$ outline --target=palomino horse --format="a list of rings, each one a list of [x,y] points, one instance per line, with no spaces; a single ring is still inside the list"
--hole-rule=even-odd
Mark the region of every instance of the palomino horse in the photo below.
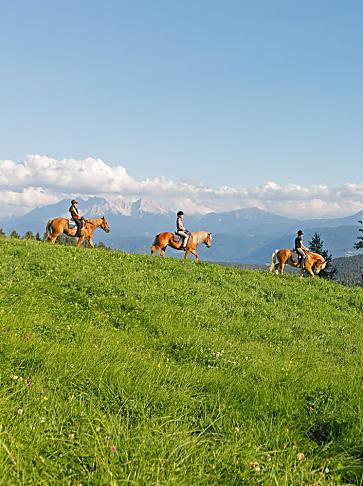
[[[276,274],[281,273],[279,274],[283,274],[283,270],[285,263],[293,267],[298,267],[298,263],[293,262],[291,258],[292,251],[288,249],[281,249],[274,251],[271,257],[271,262],[270,269],[271,273],[274,269]],[[301,276],[302,278],[306,269],[314,278],[314,273],[317,274],[326,267],[326,262],[322,256],[316,253],[309,252],[306,252],[305,268],[301,269]],[[278,263],[275,263],[277,258]]]
[[[54,244],[58,236],[63,233],[63,232],[69,236],[75,236],[77,231],[76,229],[69,229],[68,226],[69,220],[65,218],[60,217],[48,221],[45,234],[44,241],[48,239]],[[101,227],[107,234],[110,230],[108,224],[105,217],[100,217],[91,219],[85,221],[85,225],[81,231],[81,235],[79,238],[77,246],[79,247],[84,239],[88,240],[92,248],[94,248],[94,244],[92,239],[93,233],[96,228]]]
[[[187,246],[185,252],[185,258],[186,260],[190,252],[195,255],[197,262],[199,257],[195,249],[197,248],[198,244],[202,242],[209,248],[211,247],[212,234],[210,232],[202,231],[191,232],[188,239]],[[166,247],[168,246],[181,251],[181,242],[177,243],[173,241],[173,234],[169,232],[164,232],[156,235],[154,242],[151,247],[151,255],[153,255],[161,249],[160,255],[164,258]]]

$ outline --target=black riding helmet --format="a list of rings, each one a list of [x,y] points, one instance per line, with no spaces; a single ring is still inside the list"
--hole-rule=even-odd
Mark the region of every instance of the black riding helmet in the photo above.
[[[178,211],[177,216],[179,216],[184,215],[183,211]]]
[[[300,229],[297,233],[298,236],[302,235],[305,233],[301,230]]]

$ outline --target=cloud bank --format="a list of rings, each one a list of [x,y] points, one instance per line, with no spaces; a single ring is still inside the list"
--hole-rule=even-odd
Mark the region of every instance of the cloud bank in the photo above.
[[[363,183],[347,183],[337,187],[322,185],[303,186],[291,183],[281,186],[272,181],[259,185],[234,187],[224,186],[215,189],[202,184],[195,184],[170,180],[160,177],[138,181],[131,177],[123,166],[110,166],[102,160],[90,157],[83,160],[69,159],[60,160],[40,155],[27,155],[23,161],[0,160],[0,216],[20,215],[37,207],[55,203],[64,198],[99,196],[114,198],[120,196],[131,199],[142,198],[155,200],[173,210],[183,208],[184,212],[194,213],[223,212],[253,206],[282,215],[300,217],[321,217],[350,215],[363,208]]]

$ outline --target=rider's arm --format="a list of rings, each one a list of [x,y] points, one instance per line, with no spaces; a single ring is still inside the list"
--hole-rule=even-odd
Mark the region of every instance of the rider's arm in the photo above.
[[[306,247],[305,246],[302,242],[301,244],[303,249],[307,251],[310,250]]]

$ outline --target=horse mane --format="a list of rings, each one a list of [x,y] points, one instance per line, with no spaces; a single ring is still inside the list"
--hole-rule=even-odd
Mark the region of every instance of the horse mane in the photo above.
[[[191,233],[192,240],[194,244],[198,244],[205,240],[208,236],[208,232],[206,231],[197,231]]]
[[[96,217],[98,218],[93,218],[87,219],[85,220],[86,224],[88,222],[94,225],[97,223],[99,223],[102,219],[102,217]]]
[[[325,261],[325,259],[319,254],[309,251],[306,253],[314,257],[316,260]]]

